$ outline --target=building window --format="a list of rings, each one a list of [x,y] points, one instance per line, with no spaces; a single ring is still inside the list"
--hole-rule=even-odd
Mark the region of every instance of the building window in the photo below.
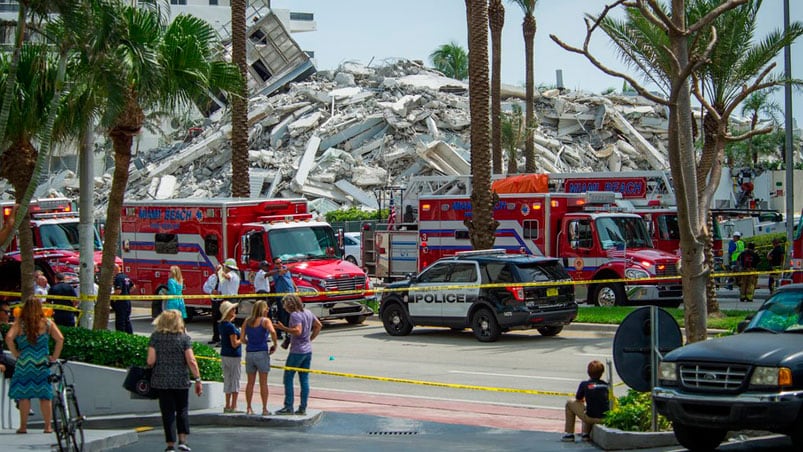
[[[173,5],[187,5],[187,0],[170,0],[170,4]]]
[[[270,79],[272,75],[268,69],[261,60],[256,60],[252,65],[252,67],[257,73],[262,80],[264,82]]]
[[[209,4],[210,6],[214,6],[218,5],[218,0],[209,0]]]

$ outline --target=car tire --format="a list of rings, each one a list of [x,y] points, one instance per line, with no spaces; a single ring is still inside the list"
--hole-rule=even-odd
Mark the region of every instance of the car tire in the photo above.
[[[537,328],[538,332],[543,336],[548,337],[556,336],[563,330],[563,326],[546,326]]]
[[[345,260],[355,265],[358,265],[357,262],[356,258],[353,256],[350,255],[346,257]]]
[[[691,451],[711,451],[716,449],[725,438],[727,431],[718,429],[708,429],[686,425],[679,423],[673,423],[673,428],[676,438],[681,445]]]
[[[488,308],[481,308],[476,310],[472,316],[471,325],[475,337],[481,342],[496,342],[501,334],[501,330],[493,313]]]
[[[623,284],[617,283],[607,283],[598,285],[594,293],[594,305],[597,306],[607,307],[616,306],[624,306],[627,300]]]
[[[357,316],[352,316],[346,317],[346,319],[348,323],[353,325],[360,324],[364,323],[366,319],[366,315],[361,315]]]
[[[387,333],[392,336],[406,336],[412,331],[413,326],[406,311],[399,302],[392,302],[383,307],[381,315],[384,327]]]

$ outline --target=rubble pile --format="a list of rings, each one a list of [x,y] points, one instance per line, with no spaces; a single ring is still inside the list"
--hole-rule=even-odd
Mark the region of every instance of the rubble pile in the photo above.
[[[342,207],[377,208],[377,191],[387,186],[403,186],[413,176],[469,174],[470,170],[469,113],[468,84],[450,79],[415,62],[400,59],[375,68],[347,62],[335,71],[320,71],[305,82],[288,84],[284,92],[270,96],[252,96],[249,106],[249,149],[251,196],[266,197],[306,197],[314,210],[322,213]],[[538,125],[534,138],[539,172],[662,170],[669,168],[665,147],[667,116],[663,107],[636,96],[601,95],[553,90],[540,93],[536,101]],[[221,110],[206,121],[202,131],[190,141],[135,153],[126,199],[134,199],[230,196],[230,116]],[[96,179],[96,215],[103,216],[111,181],[111,169]],[[53,178],[62,181],[62,187],[51,187],[69,196],[77,196],[78,181],[73,173]],[[503,109],[509,111],[515,102],[523,106],[523,89],[505,87]],[[523,150],[518,150],[519,171],[524,169]]]

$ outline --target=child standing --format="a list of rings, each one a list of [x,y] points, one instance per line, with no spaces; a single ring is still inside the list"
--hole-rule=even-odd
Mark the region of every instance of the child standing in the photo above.
[[[238,304],[227,301],[223,301],[220,307],[221,319],[219,327],[219,332],[221,340],[221,352],[220,350],[224,381],[225,404],[224,413],[233,413],[242,412],[237,410],[237,405],[241,372],[242,343],[240,330],[234,325],[233,321],[236,315],[236,310]]]
[[[587,372],[590,379],[580,383],[574,400],[567,401],[565,408],[565,433],[561,441],[568,442],[574,442],[575,419],[579,417],[582,422],[582,440],[591,441],[590,434],[593,424],[600,423],[604,415],[609,409],[609,384],[601,379],[604,372],[604,365],[599,361],[595,360],[588,363]]]

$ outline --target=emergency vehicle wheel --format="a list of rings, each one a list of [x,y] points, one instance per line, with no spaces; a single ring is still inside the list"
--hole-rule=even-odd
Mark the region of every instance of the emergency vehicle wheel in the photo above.
[[[538,331],[542,336],[549,337],[558,335],[563,329],[563,326],[547,326],[543,327],[537,328]]]
[[[626,304],[626,297],[624,288],[621,284],[615,283],[610,283],[604,284],[598,286],[594,296],[594,304],[597,306],[609,307],[610,306],[622,306]]]
[[[407,313],[403,307],[398,303],[390,303],[383,308],[382,313],[382,319],[384,327],[387,333],[392,336],[404,336],[409,334],[412,330],[413,326],[407,315]]]
[[[495,342],[501,334],[501,330],[495,317],[491,311],[485,308],[477,310],[472,317],[471,326],[474,334],[477,339],[482,342]]]

